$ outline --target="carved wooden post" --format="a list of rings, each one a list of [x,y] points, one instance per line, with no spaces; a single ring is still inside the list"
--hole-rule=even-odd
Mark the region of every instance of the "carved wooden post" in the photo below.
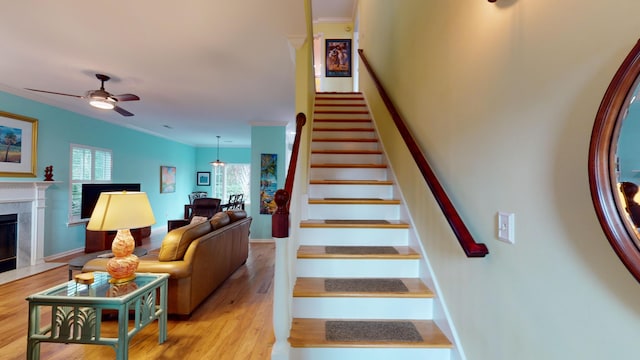
[[[289,236],[288,232],[289,228],[289,209],[288,205],[289,201],[289,194],[285,189],[280,189],[275,192],[274,199],[277,205],[277,208],[275,212],[272,216],[272,237],[277,238],[285,238]]]

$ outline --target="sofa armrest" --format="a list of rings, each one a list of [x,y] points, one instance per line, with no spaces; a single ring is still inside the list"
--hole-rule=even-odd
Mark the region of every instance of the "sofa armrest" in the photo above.
[[[164,262],[153,260],[141,260],[137,269],[136,272],[143,273],[168,273],[170,277],[175,279],[180,278],[184,278],[190,276],[192,267],[191,264],[181,260],[179,261],[170,261]],[[100,271],[106,271],[106,266],[108,259],[98,258],[100,259],[92,259],[84,265],[82,270],[83,272]]]
[[[153,273],[166,273],[170,274],[170,278],[183,278],[191,276],[192,270],[192,264],[182,260],[172,261],[149,261],[141,260],[138,267],[137,272],[144,273],[144,272]]]

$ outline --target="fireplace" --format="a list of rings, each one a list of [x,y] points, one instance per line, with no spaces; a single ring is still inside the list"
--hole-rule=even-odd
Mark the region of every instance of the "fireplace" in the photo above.
[[[16,269],[17,263],[17,243],[18,239],[17,236],[18,214],[9,214],[5,215],[0,215],[0,272],[3,272]]]
[[[48,187],[60,182],[44,182],[40,181],[32,182],[25,181],[21,182],[0,182],[0,217],[16,215],[15,227],[16,241],[13,246],[15,247],[15,270],[44,263],[44,239],[46,198],[45,191]],[[5,257],[4,250],[0,250],[2,254],[1,258]],[[3,240],[5,235],[0,235]],[[2,230],[11,232],[13,230]]]

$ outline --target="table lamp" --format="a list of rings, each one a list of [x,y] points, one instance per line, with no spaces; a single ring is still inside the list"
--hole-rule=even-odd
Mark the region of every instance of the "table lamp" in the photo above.
[[[156,222],[146,194],[142,192],[101,192],[86,229],[96,231],[110,231],[117,230],[116,236],[112,243],[112,251],[114,255],[108,262],[106,268],[111,277],[110,283],[123,283],[135,279],[135,272],[138,266],[139,260],[133,253],[135,242],[129,229],[150,226]]]

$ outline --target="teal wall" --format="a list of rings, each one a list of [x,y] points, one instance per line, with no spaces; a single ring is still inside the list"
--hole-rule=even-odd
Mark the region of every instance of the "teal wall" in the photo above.
[[[637,155],[640,150],[640,144],[637,139],[640,137],[640,106],[636,100],[628,105],[628,112],[622,121],[618,141],[617,155],[619,160],[619,182],[626,181],[640,184],[640,157]],[[634,96],[638,96],[638,87],[634,91]]]
[[[37,178],[25,178],[1,177],[0,181],[41,181],[44,177],[44,166],[53,165],[54,180],[61,181],[47,189],[47,207],[45,223],[45,238],[44,255],[48,256],[84,247],[84,224],[68,225],[70,144],[73,143],[111,149],[113,153],[113,182],[140,182],[142,191],[147,192],[156,220],[154,227],[166,226],[166,219],[182,218],[184,204],[187,200],[187,194],[195,189],[196,148],[190,146],[118,126],[113,124],[5,93],[0,92],[0,110],[38,119]],[[160,194],[160,165],[176,166],[177,174],[177,188],[175,193]]]
[[[193,191],[207,191],[211,194],[211,187],[196,186],[196,171],[212,171],[210,162],[216,159],[217,151],[215,147],[195,147],[140,132],[103,121],[6,93],[0,91],[0,110],[38,119],[37,177],[33,178],[0,177],[0,181],[41,181],[44,177],[44,168],[52,164],[55,183],[47,191],[47,207],[45,223],[45,240],[44,255],[49,256],[84,248],[85,224],[68,224],[69,199],[70,143],[109,149],[113,150],[113,182],[130,182],[141,183],[141,190],[147,193],[156,218],[155,228],[165,227],[167,220],[183,218],[184,205],[188,202],[188,194]],[[259,194],[260,153],[278,153],[278,181],[284,186],[285,126],[271,126],[252,128],[252,141],[257,143],[257,148],[220,148],[220,160],[229,163],[252,163],[251,194]],[[249,214],[256,214],[252,228],[252,238],[271,239],[271,216],[259,214],[258,201],[246,209]],[[176,166],[177,186],[176,192],[160,194],[160,169],[161,165]]]
[[[242,164],[251,164],[251,148],[224,148],[220,147],[220,161],[227,163]],[[211,179],[213,185],[213,168],[210,164],[211,161],[215,161],[217,158],[217,148],[213,147],[199,147],[196,151],[196,171],[209,171],[212,175]],[[193,183],[194,191],[206,191],[210,195],[213,193],[212,186],[197,186],[196,183],[195,173],[194,172]],[[246,208],[248,215],[251,216],[251,210]],[[222,202],[225,203],[227,199],[222,199]]]
[[[285,179],[286,130],[285,126],[253,126],[251,136],[251,194],[255,194],[252,198],[250,209],[253,219],[251,230],[252,232],[251,239],[271,239],[271,215],[265,214],[260,214],[259,208],[260,204],[260,166],[261,154],[277,154],[277,181],[279,189],[284,187]]]

